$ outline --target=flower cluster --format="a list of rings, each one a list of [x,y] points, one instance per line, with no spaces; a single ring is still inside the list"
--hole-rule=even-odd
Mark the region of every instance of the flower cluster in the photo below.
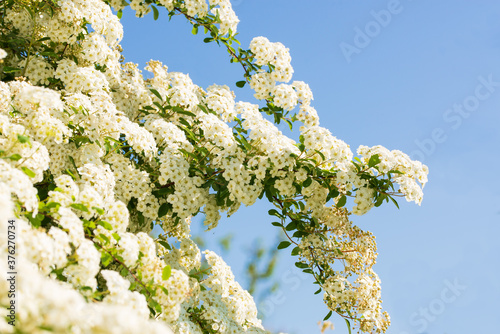
[[[214,84],[203,90],[186,74],[171,71],[159,61],[149,61],[145,69],[153,74],[145,80],[137,64],[124,63],[119,43],[124,33],[118,17],[128,3],[118,0],[9,1],[0,10],[0,79],[0,234],[4,235],[8,219],[16,216],[19,232],[19,293],[22,301],[15,329],[22,332],[137,333],[172,333],[265,333],[252,297],[236,280],[229,266],[212,251],[201,252],[190,233],[191,217],[203,212],[208,230],[216,227],[224,211],[229,217],[243,204],[248,206],[265,197],[278,208],[269,212],[280,221],[272,223],[289,236],[279,249],[295,244],[291,255],[300,257],[296,265],[315,278],[331,311],[355,320],[363,332],[385,332],[390,321],[381,308],[380,280],[372,269],[377,254],[374,236],[350,222],[350,214],[361,215],[398,195],[420,204],[428,168],[399,151],[390,151],[380,146],[359,148],[355,159],[349,146],[320,125],[317,111],[311,106],[313,95],[307,83],[293,80],[290,52],[282,43],[273,43],[264,37],[253,38],[248,50],[233,49],[238,20],[228,0],[178,0],[130,1],[129,6],[140,17],[152,11],[157,19],[160,7],[165,7],[169,16],[182,15],[192,24],[195,34],[201,26],[211,35],[204,40],[226,46],[233,62],[241,63],[245,72],[239,88],[247,82],[265,106],[236,100],[229,86]],[[297,120],[301,122],[299,142],[289,139],[275,124],[284,121],[292,127]],[[5,311],[7,282],[0,279],[0,305]],[[0,332],[13,332],[4,317],[0,317]],[[149,234],[155,225],[164,231],[154,239]],[[5,237],[0,238],[0,255],[6,256]]]
[[[293,69],[291,65],[291,57],[288,49],[283,44],[278,42],[274,43],[270,42],[266,37],[255,37],[250,44],[250,49],[255,56],[255,64],[262,66],[265,65],[269,65],[272,67],[271,78],[276,82],[287,82],[291,80],[293,73]]]

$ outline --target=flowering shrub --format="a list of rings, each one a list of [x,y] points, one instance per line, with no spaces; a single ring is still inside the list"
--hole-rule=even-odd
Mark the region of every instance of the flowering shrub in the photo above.
[[[293,71],[289,49],[264,37],[253,38],[248,49],[239,47],[235,35],[239,21],[227,0],[133,0],[128,4],[121,0],[5,0],[0,6],[0,222],[2,258],[6,258],[7,220],[16,217],[19,233],[18,287],[20,304],[14,328],[6,317],[0,317],[0,332],[51,333],[265,333],[251,295],[236,282],[230,268],[214,251],[201,252],[190,236],[190,217],[203,213],[208,230],[216,227],[223,211],[230,215],[243,204],[247,206],[264,197],[277,207],[269,212],[289,240],[278,244],[278,249],[291,247],[291,255],[297,257],[296,266],[314,277],[329,309],[357,325],[362,332],[385,332],[391,321],[381,307],[380,280],[372,268],[377,256],[374,235],[355,226],[349,219],[350,214],[363,215],[376,206],[400,196],[420,204],[428,168],[401,152],[380,147],[359,147],[355,158],[349,146],[319,125],[318,113],[311,105],[314,96],[306,83],[292,80]],[[261,105],[235,101],[234,93],[225,85],[213,85],[204,89],[193,83],[187,74],[171,72],[160,61],[150,61],[145,69],[154,75],[145,80],[136,64],[124,63],[119,43],[124,32],[119,19],[126,4],[140,17],[152,11],[156,19],[160,14],[159,7],[166,7],[165,16],[182,16],[192,24],[194,35],[201,29],[207,36],[204,42],[215,42],[228,50],[232,62],[242,65],[244,80],[235,83],[239,88],[248,83]],[[292,128],[301,122],[299,143],[288,138],[275,126],[283,121]],[[0,303],[6,315],[8,283],[0,279]],[[158,224],[165,232],[154,240],[148,233]],[[7,272],[5,261],[0,261],[1,272]],[[201,268],[203,255],[209,267]]]

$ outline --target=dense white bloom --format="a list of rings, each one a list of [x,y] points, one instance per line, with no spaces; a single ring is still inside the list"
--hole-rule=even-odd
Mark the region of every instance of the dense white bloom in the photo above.
[[[242,62],[251,62],[244,77],[264,107],[246,102],[235,103],[235,96],[228,86],[213,84],[205,90],[193,83],[189,75],[171,71],[159,61],[149,61],[146,70],[152,73],[146,80],[137,64],[124,62],[121,52],[122,25],[110,6],[119,11],[128,4],[120,0],[59,0],[49,6],[41,0],[22,5],[7,1],[1,28],[19,35],[19,40],[31,41],[23,53],[16,49],[0,49],[0,62],[17,70],[0,81],[0,237],[0,254],[5,259],[8,219],[15,217],[19,234],[18,272],[20,304],[16,329],[28,333],[54,332],[95,333],[171,333],[170,326],[180,333],[265,333],[251,295],[236,282],[229,266],[212,251],[204,252],[210,271],[202,267],[202,253],[190,236],[191,217],[204,212],[207,229],[216,227],[223,211],[231,215],[242,205],[252,205],[261,195],[269,198],[291,217],[299,213],[311,219],[308,234],[297,238],[300,262],[323,267],[325,302],[330,309],[361,318],[360,326],[363,331],[385,331],[390,321],[380,306],[380,281],[371,268],[377,258],[374,236],[349,222],[349,214],[363,214],[373,207],[377,191],[370,179],[390,176],[406,199],[420,204],[429,169],[401,152],[379,146],[358,148],[359,166],[352,163],[353,155],[348,145],[319,124],[318,112],[310,104],[314,97],[308,84],[292,80],[293,71],[289,49],[264,37],[253,38]],[[217,16],[208,26],[218,42],[235,33],[239,21],[228,0],[158,0],[155,5],[162,5],[173,15],[184,15],[192,22]],[[299,144],[287,136],[260,112],[302,122]],[[8,283],[0,279],[0,332],[14,332],[5,321]],[[142,0],[132,0],[128,3],[139,17],[157,8]],[[355,207],[350,210],[341,205],[347,195],[354,196]],[[148,235],[155,225],[163,227],[164,233],[155,239]],[[335,260],[342,260],[345,271],[333,271]],[[299,113],[287,113],[298,106]],[[0,262],[0,270],[5,270],[5,262]]]
[[[164,121],[163,118],[158,115],[154,114],[150,114],[145,117],[145,128],[152,133],[156,141],[158,146],[168,146],[175,149],[182,148],[192,151],[192,147],[186,137],[185,133],[177,126],[175,124]]]
[[[245,331],[250,328],[258,333],[264,333],[261,322],[257,317],[257,309],[251,295],[241,287],[238,283],[234,281],[234,276],[230,268],[221,258],[211,251],[204,251],[207,262],[211,267],[211,275],[207,280],[207,285],[211,288],[210,292],[200,293],[201,299],[214,306],[203,317],[217,322],[217,318],[226,318],[226,322],[221,325],[241,331]]]
[[[78,263],[67,267],[64,271],[64,275],[67,276],[69,282],[78,287],[89,287],[96,290],[97,284],[95,277],[99,271],[101,254],[96,248],[93,242],[85,238],[80,244],[75,253],[75,256]]]
[[[319,118],[316,109],[310,106],[306,105],[302,105],[300,109],[300,111],[297,116],[297,119],[304,123],[304,127],[300,127],[302,132],[306,130],[304,128],[319,126]]]
[[[256,57],[256,64],[261,65],[265,65],[270,64],[274,66],[274,69],[271,73],[271,77],[276,82],[286,82],[290,81],[293,73],[293,69],[291,65],[291,57],[289,53],[289,49],[279,42],[273,43],[264,37],[255,37],[250,44],[250,48]]]
[[[275,82],[272,77],[271,73],[265,72],[259,72],[251,76],[250,86],[255,92],[254,97],[257,99],[267,99],[275,86]]]
[[[66,333],[68,328],[81,333],[127,333],[132,334],[144,331],[148,333],[167,334],[172,332],[167,325],[147,319],[149,312],[143,295],[133,292],[120,290],[121,295],[127,292],[128,304],[124,304],[112,299],[104,303],[87,303],[82,295],[75,290],[68,284],[44,276],[29,262],[19,261],[17,265],[18,279],[16,289],[23,306],[18,308],[15,328],[27,333],[40,333],[40,327],[50,328],[56,333]],[[8,288],[6,280],[0,280],[0,296],[7,296]],[[0,328],[3,333],[9,333],[12,326],[6,327],[0,321]],[[6,273],[7,269],[2,262],[0,269]],[[107,275],[111,279],[119,280],[117,276]]]
[[[296,91],[298,99],[305,105],[309,105],[310,103],[313,99],[313,94],[308,84],[302,81],[293,81],[292,85]]]
[[[231,154],[236,148],[236,142],[233,136],[232,130],[228,125],[213,114],[201,114],[199,118],[200,122],[200,127],[203,129],[205,137],[216,145],[221,147],[222,149],[230,152]]]
[[[28,78],[29,77],[31,82],[37,84],[42,84],[47,85],[51,82],[47,79],[52,78],[54,70],[52,66],[42,57],[33,57],[30,61],[25,74]]]
[[[143,320],[149,320],[149,310],[145,296],[135,291],[129,291],[130,281],[124,279],[118,272],[109,270],[102,270],[101,275],[105,278],[107,287],[110,293],[104,298],[103,302],[108,304],[124,306],[133,311]]]
[[[132,233],[119,233],[120,239],[118,243],[118,249],[122,250],[121,255],[123,259],[125,264],[129,267],[134,267],[138,259],[139,255],[139,246],[138,239],[136,235]]]
[[[83,225],[81,221],[75,213],[70,209],[61,206],[58,212],[60,216],[59,220],[59,224],[63,229],[67,231],[71,241],[76,248],[84,241],[84,234]]]
[[[275,105],[284,109],[285,110],[292,110],[296,105],[298,101],[297,95],[295,91],[291,85],[281,84],[273,87],[272,93],[274,96],[274,101]]]
[[[236,33],[239,20],[232,8],[231,4],[229,0],[209,0],[210,5],[219,5],[210,11],[215,15],[218,15],[221,21],[219,30],[220,34],[224,35],[230,31],[231,31],[233,36]]]
[[[322,161],[321,168],[330,169],[336,166],[341,169],[348,162],[352,161],[353,155],[349,146],[341,140],[334,137],[328,129],[318,126],[311,126],[313,127],[305,128],[302,134],[304,138],[304,143],[307,149],[313,152],[316,150],[322,152],[325,158],[323,162]],[[318,156],[319,161],[324,159]]]
[[[234,94],[226,85],[222,86],[217,85],[213,85],[207,88],[207,95],[205,101],[208,107],[220,115],[221,119],[226,122],[232,121],[236,115],[234,107]]]
[[[365,162],[369,161],[370,157],[375,155],[379,156],[380,162],[377,166],[380,173],[387,173],[391,171],[398,171],[402,174],[395,174],[394,177],[395,181],[400,185],[400,189],[408,201],[413,201],[420,205],[423,197],[422,189],[427,182],[428,168],[427,166],[418,161],[412,161],[409,156],[398,150],[389,151],[389,150],[381,146],[375,146],[370,148],[362,145],[358,149],[357,153],[363,158]],[[417,180],[421,184],[421,188],[418,184]]]
[[[193,84],[192,80],[190,79],[189,75],[177,72],[168,73],[167,78],[171,87],[167,90],[167,95],[169,98],[172,105],[186,108],[191,111],[200,102],[196,93],[197,86]]]
[[[17,168],[14,168],[3,160],[0,160],[0,187],[6,189],[10,192],[16,195],[20,202],[25,206],[27,210],[32,211],[35,215],[38,209],[37,190],[34,188],[30,177]]]
[[[300,152],[296,146],[294,141],[282,134],[274,124],[263,118],[258,109],[259,106],[244,102],[238,102],[236,108],[237,110],[244,120],[243,122],[243,126],[246,130],[250,130],[249,138],[258,143],[258,147],[264,151],[268,157],[270,162],[274,165],[274,171],[287,167],[290,168],[294,165],[295,161],[290,154],[300,154]]]
[[[40,111],[63,110],[63,105],[59,93],[53,90],[41,87],[29,85],[22,87],[20,91],[16,93],[13,102],[13,104],[16,109],[24,114],[29,114],[33,112]]]

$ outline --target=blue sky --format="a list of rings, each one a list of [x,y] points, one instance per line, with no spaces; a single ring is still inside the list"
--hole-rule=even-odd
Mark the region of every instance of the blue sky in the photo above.
[[[247,48],[253,36],[265,36],[290,48],[296,80],[307,81],[314,93],[313,103],[320,116],[321,125],[330,129],[334,135],[350,144],[353,151],[360,145],[382,145],[390,149],[398,149],[423,160],[431,169],[422,207],[401,201],[401,210],[387,204],[354,221],[363,228],[371,230],[377,237],[379,256],[375,269],[381,278],[384,307],[391,315],[392,325],[387,333],[402,334],[424,333],[440,334],[494,332],[500,325],[500,319],[494,312],[500,295],[499,236],[500,232],[500,178],[496,175],[500,161],[500,65],[500,2],[452,0],[353,1],[235,0],[233,6],[241,21],[238,28],[242,45]],[[144,65],[149,59],[160,59],[173,71],[188,72],[195,83],[205,88],[214,83],[227,84],[236,91],[237,100],[255,101],[249,88],[238,89],[233,84],[241,79],[242,71],[237,64],[230,64],[227,52],[213,44],[204,44],[202,35],[192,36],[190,25],[178,16],[169,21],[163,9],[157,22],[151,16],[138,20],[127,10],[122,17],[126,37],[122,43],[126,60]],[[268,299],[264,323],[269,329],[297,333],[320,333],[316,324],[328,312],[309,279],[293,268],[293,259],[283,250],[276,279],[282,284],[277,293]],[[228,233],[236,234],[231,254],[224,256],[241,282],[245,282],[243,272],[248,247],[259,237],[269,245],[276,241],[276,228],[270,225],[269,206],[262,202],[240,211],[206,234],[206,238],[215,241]],[[341,318],[332,316],[337,333],[348,333]],[[199,225],[201,218],[194,218],[195,225]]]

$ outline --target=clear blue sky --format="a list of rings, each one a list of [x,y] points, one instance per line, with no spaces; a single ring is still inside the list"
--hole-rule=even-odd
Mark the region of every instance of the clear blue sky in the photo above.
[[[280,41],[290,49],[296,79],[310,83],[322,125],[329,128],[334,135],[350,144],[353,151],[360,145],[382,145],[390,149],[399,149],[423,160],[431,169],[422,207],[402,202],[400,210],[388,205],[357,219],[358,225],[375,233],[379,247],[379,259],[375,268],[382,280],[384,306],[393,319],[389,333],[400,334],[426,333],[430,334],[493,333],[498,331],[500,320],[495,311],[500,297],[500,241],[500,180],[497,173],[500,162],[500,2],[491,0],[447,0],[355,1],[235,0],[233,6],[241,21],[238,28],[240,41],[247,48],[253,36],[266,36],[272,41]],[[169,23],[164,9],[157,22],[151,16],[138,20],[127,10],[123,17],[125,37],[122,43],[126,59],[143,65],[150,59],[162,60],[173,71],[188,72],[195,83],[205,88],[214,83],[231,85],[240,100],[254,101],[249,88],[237,89],[233,83],[240,80],[242,71],[237,64],[230,64],[226,50],[213,44],[204,44],[202,35],[193,36],[189,25],[178,16]],[[277,279],[281,282],[280,292],[274,296],[274,310],[267,304],[268,315],[264,322],[269,329],[297,333],[320,333],[316,324],[327,312],[320,296],[314,296],[315,287],[293,267],[293,259],[282,251]],[[268,204],[258,203],[221,222],[218,228],[208,233],[207,237],[216,240],[230,232],[236,235],[232,252],[224,257],[244,283],[242,269],[246,260],[245,251],[256,237],[260,237],[269,245],[275,242],[276,232],[267,214]],[[341,318],[332,316],[338,333],[348,333]]]

